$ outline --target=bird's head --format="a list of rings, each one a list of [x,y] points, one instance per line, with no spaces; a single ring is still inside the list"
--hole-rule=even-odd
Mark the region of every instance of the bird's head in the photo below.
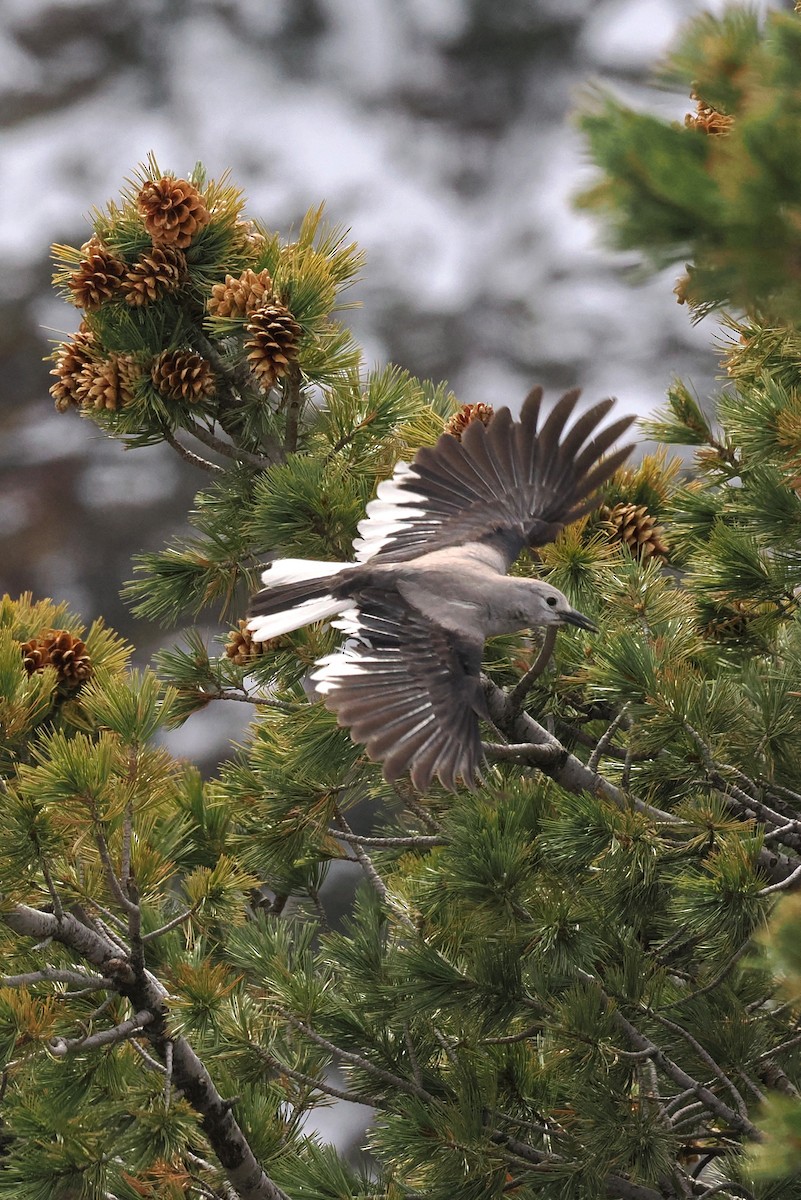
[[[529,617],[530,625],[572,625],[594,632],[598,632],[597,626],[583,614],[572,607],[564,593],[545,583],[538,581],[530,581],[530,588],[528,594]]]

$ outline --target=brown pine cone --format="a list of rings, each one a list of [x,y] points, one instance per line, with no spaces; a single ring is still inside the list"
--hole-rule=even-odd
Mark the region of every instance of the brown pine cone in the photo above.
[[[168,245],[183,249],[189,246],[197,233],[210,222],[211,216],[202,197],[191,182],[164,176],[160,181],[146,180],[136,199],[145,225],[155,244]]]
[[[276,300],[256,310],[247,326],[250,337],[245,343],[245,348],[248,352],[248,362],[263,391],[268,392],[279,379],[287,374],[290,366],[298,358],[298,340],[302,331],[300,326],[286,307]]]
[[[266,269],[258,273],[247,268],[238,279],[227,274],[224,282],[213,285],[207,307],[210,315],[221,317],[243,317],[253,312],[272,299],[272,278]]]
[[[196,352],[189,350],[165,350],[154,360],[151,369],[151,378],[156,388],[164,398],[175,401],[199,402],[215,392],[216,382],[209,362]]]
[[[663,531],[644,505],[620,503],[610,509],[606,507],[601,510],[613,540],[619,540],[627,547],[633,556],[639,559],[655,556],[664,560],[668,554],[668,547],[663,539]]]
[[[487,427],[494,415],[494,409],[491,405],[480,402],[479,403],[462,405],[445,423],[444,432],[449,433],[459,441],[466,427],[475,420],[481,421]]]
[[[694,90],[690,97],[696,101],[696,112],[685,116],[685,127],[697,129],[710,136],[718,136],[728,134],[734,122],[734,117],[721,112],[705,102]]]
[[[47,665],[51,665],[56,669],[60,682],[70,688],[76,687],[90,677],[92,673],[91,661],[84,642],[67,631],[68,630],[45,630],[36,637],[31,639],[22,646],[23,663],[29,676],[44,669]]]
[[[227,657],[240,666],[246,666],[254,660],[264,654],[266,649],[274,644],[278,639],[271,639],[264,641],[254,641],[253,637],[247,627],[248,621],[243,619],[238,622],[238,627],[230,632],[226,641],[225,650]]]
[[[87,330],[78,330],[72,341],[62,343],[53,354],[54,367],[49,373],[57,378],[49,390],[55,401],[57,411],[66,412],[70,406],[79,407],[86,401],[85,391],[84,370],[94,365],[92,354],[95,344],[93,334]]]
[[[136,383],[142,376],[132,356],[112,354],[108,359],[89,362],[84,368],[82,374],[82,404],[99,409],[115,410],[130,402],[133,398]]]
[[[75,305],[88,311],[95,311],[118,290],[127,265],[107,248],[98,237],[94,236],[80,248],[83,256],[78,267],[67,281]]]
[[[162,294],[177,290],[186,275],[186,261],[183,252],[174,246],[164,245],[155,245],[143,253],[128,270],[122,283],[122,292],[127,303],[132,306],[140,307],[155,302]]]

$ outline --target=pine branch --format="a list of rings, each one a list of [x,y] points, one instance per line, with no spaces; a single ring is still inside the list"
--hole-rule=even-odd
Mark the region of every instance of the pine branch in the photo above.
[[[340,828],[330,828],[326,831],[330,836],[340,839],[352,845],[367,846],[379,849],[404,848],[412,848],[427,849],[432,847],[450,845],[452,840],[443,836],[427,835],[394,836],[366,836],[358,835],[352,832],[346,832]]]
[[[171,1040],[173,1047],[173,1083],[201,1116],[201,1124],[218,1158],[241,1200],[289,1200],[289,1196],[265,1174],[228,1105],[219,1094],[205,1066],[184,1037],[172,1038],[168,1035],[164,1002],[165,990],[147,971],[139,978],[120,983],[119,989],[132,1003],[137,1012],[146,1011],[154,1015],[146,1030],[146,1036],[161,1058],[166,1058],[166,1043]],[[117,948],[70,913],[65,913],[59,922],[54,915],[18,904],[0,918],[16,935],[38,939],[53,938],[112,977],[117,975]]]
[[[188,433],[206,446],[227,458],[246,463],[260,469],[267,469],[275,464],[273,460],[246,450],[217,437],[196,422],[186,419],[183,426]]]
[[[669,813],[655,807],[621,789],[603,776],[590,771],[584,763],[569,752],[541,725],[526,713],[513,714],[506,693],[484,675],[481,681],[492,721],[517,744],[552,748],[553,763],[536,765],[566,790],[575,794],[600,794],[625,812],[632,807],[661,825],[666,837],[677,836],[677,832],[685,823]],[[758,864],[775,882],[783,881],[801,866],[797,859],[763,847],[757,857]]]

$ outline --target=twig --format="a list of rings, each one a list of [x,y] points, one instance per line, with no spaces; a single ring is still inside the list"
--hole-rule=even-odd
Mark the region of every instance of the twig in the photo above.
[[[756,894],[761,897],[769,895],[776,892],[790,889],[801,877],[801,864],[786,878],[776,883],[766,886]]]
[[[715,989],[732,970],[750,948],[752,943],[749,937],[727,961],[723,967],[716,974],[710,982],[691,992],[672,1001],[666,1002],[665,1008],[671,1008],[681,1005]]]
[[[295,452],[297,448],[300,416],[303,402],[301,383],[301,372],[297,364],[293,364],[285,380],[283,388],[286,411],[285,437],[284,442],[285,450],[291,453]]]
[[[502,1036],[492,1036],[479,1039],[477,1044],[484,1045],[492,1045],[513,1044],[527,1040],[532,1037],[542,1033],[542,1023],[529,1027],[518,1034]]]
[[[689,1031],[679,1024],[654,1011],[650,1011],[651,1017],[664,1027],[684,1038],[698,1056],[713,1073],[718,1080],[729,1090],[734,1100],[738,1113],[743,1120],[748,1120],[748,1109],[741,1094],[733,1082],[705,1049]]]
[[[40,858],[40,864],[43,876],[50,894],[54,913],[57,919],[61,919],[63,915],[63,907],[50,871],[44,858]]]
[[[95,827],[95,839],[105,871],[108,884],[112,893],[125,912],[130,915],[137,907],[124,893],[114,870],[107,842],[100,823],[96,820]]]
[[[272,1055],[262,1047],[256,1047],[258,1055],[263,1060],[275,1071],[299,1083],[337,1099],[374,1108],[386,1108],[386,1102],[376,1097],[361,1096],[348,1090],[338,1088],[333,1085],[319,1081],[313,1076],[288,1066]]]
[[[359,835],[339,829],[328,828],[327,833],[331,836],[342,839],[350,844],[373,847],[381,849],[400,848],[425,848],[449,845],[451,840],[443,836],[425,835],[393,836],[384,837],[380,836],[371,837]]]
[[[599,740],[588,760],[587,765],[588,769],[595,772],[600,762],[601,758],[610,745],[615,733],[624,719],[627,713],[629,705],[625,704],[610,724],[605,732]]]
[[[139,1043],[134,1037],[128,1043],[139,1055],[150,1069],[166,1076],[166,1067],[150,1055]]]
[[[172,1083],[173,1061],[173,1045],[172,1041],[167,1041],[165,1047],[165,1074],[164,1097],[165,1112],[170,1106]]]
[[[549,626],[546,630],[539,653],[534,663],[513,688],[509,694],[509,702],[512,712],[516,712],[520,710],[532,685],[544,672],[552,656],[556,644],[557,626]]]
[[[354,856],[361,866],[374,889],[384,904],[394,913],[398,920],[411,929],[415,929],[414,923],[409,917],[391,898],[387,887],[366,851],[357,843],[353,843],[352,848]],[[353,833],[338,807],[334,806],[335,821],[340,831],[352,838]]]
[[[710,1197],[720,1193],[726,1192],[744,1198],[744,1200],[755,1200],[754,1193],[742,1184],[730,1181],[725,1181],[708,1188],[697,1194],[697,1200],[706,1200]]]
[[[142,935],[141,940],[143,944],[154,940],[182,924],[186,921],[194,914],[197,909],[197,905],[193,905],[192,907],[179,914],[157,929],[148,932]]]
[[[273,708],[288,712],[294,712],[298,711],[298,705],[291,702],[281,701],[267,697],[254,697],[239,693],[230,689],[221,689],[216,693],[203,693],[211,700],[228,700]]]
[[[196,454],[185,447],[176,439],[168,429],[163,427],[163,438],[166,443],[171,446],[180,457],[192,466],[211,473],[224,473],[224,468]]]
[[[189,434],[211,449],[228,458],[244,462],[262,469],[267,469],[273,465],[272,460],[243,449],[219,438],[195,422],[187,420],[184,427]]]
[[[426,1101],[430,1101],[434,1098],[423,1088],[379,1067],[360,1055],[337,1046],[319,1034],[307,1024],[287,1011],[280,1009],[281,1015],[310,1040],[339,1059],[361,1069],[390,1086]]]
[[[437,833],[441,833],[443,829],[441,823],[437,821],[429,811],[412,796],[403,795],[396,787],[396,790],[404,805],[429,829]]]
[[[17,987],[27,987],[42,982],[65,983],[84,988],[92,984],[90,991],[112,986],[111,981],[105,977],[81,972],[80,969],[72,970],[65,970],[54,968],[46,968],[41,970],[17,975],[0,976],[0,986],[12,988]]]
[[[148,1024],[154,1020],[154,1014],[147,1010],[142,1010],[129,1019],[110,1029],[103,1030],[85,1037],[76,1039],[54,1038],[49,1044],[50,1052],[57,1057],[65,1057],[68,1053],[78,1050],[88,1050],[129,1040],[138,1033]]]
[[[782,1053],[801,1044],[801,1033],[785,1042],[759,1055],[756,1060],[757,1063],[765,1062],[771,1059],[777,1054]]]

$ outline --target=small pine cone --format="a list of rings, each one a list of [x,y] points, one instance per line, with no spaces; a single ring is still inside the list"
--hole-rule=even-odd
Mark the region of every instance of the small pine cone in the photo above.
[[[621,541],[635,558],[642,559],[654,556],[666,560],[668,553],[668,548],[662,537],[663,530],[648,512],[646,506],[621,503],[610,509],[606,508],[602,511],[613,539]]]
[[[70,689],[76,687],[91,676],[92,672],[91,660],[86,651],[85,643],[65,630],[47,630],[22,645],[22,657],[28,676],[42,670],[49,664],[56,669],[60,682]]]
[[[719,111],[707,103],[693,91],[690,97],[696,101],[696,112],[685,115],[685,127],[696,129],[710,136],[718,136],[728,134],[734,122],[734,117]]]
[[[191,182],[181,179],[164,177],[158,181],[147,180],[138,194],[137,201],[147,230],[155,244],[168,245],[183,249],[188,247],[197,233],[210,222],[211,216],[201,195]]]
[[[175,401],[198,402],[208,397],[215,391],[216,381],[210,364],[202,356],[191,350],[165,350],[154,360],[151,369],[151,378],[156,388],[164,398]]]
[[[243,317],[250,314],[272,299],[272,279],[266,268],[258,274],[247,268],[238,279],[226,274],[224,282],[213,285],[210,298],[207,305],[210,315],[221,317]]]
[[[92,355],[95,345],[93,334],[86,330],[78,330],[72,341],[62,343],[53,354],[55,365],[50,374],[55,376],[56,380],[49,390],[55,401],[56,410],[66,412],[70,406],[79,407],[85,402],[84,370],[91,367],[94,362]]]
[[[85,366],[82,373],[82,404],[98,409],[115,410],[132,401],[135,386],[141,374],[134,359],[128,355],[111,355],[108,359],[93,361]]]
[[[126,270],[126,264],[105,247],[99,238],[94,236],[80,248],[83,256],[78,267],[68,280],[68,285],[75,305],[88,311],[95,311],[119,289]]]
[[[260,253],[266,243],[266,238],[257,228],[253,221],[247,220],[237,220],[234,224],[234,248],[254,256]]]
[[[276,300],[256,310],[247,326],[247,331],[251,336],[245,343],[245,348],[248,352],[248,362],[263,391],[268,392],[278,379],[286,375],[292,362],[296,361],[298,356],[298,341],[302,329],[288,309]]]
[[[458,411],[449,418],[444,427],[444,432],[449,433],[459,441],[466,427],[477,419],[487,426],[494,416],[494,409],[491,405],[480,402],[476,404],[466,404],[461,406]]]
[[[225,652],[228,658],[238,665],[245,666],[265,653],[278,639],[271,639],[263,641],[255,641],[247,627],[248,621],[243,619],[238,622],[238,627],[229,633],[225,647]]]
[[[180,285],[186,275],[186,261],[183,252],[176,247],[167,245],[162,246],[154,245],[151,249],[140,254],[138,260],[129,269],[122,284],[122,292],[127,303],[132,306],[139,307],[155,302],[162,294],[175,291]]]

